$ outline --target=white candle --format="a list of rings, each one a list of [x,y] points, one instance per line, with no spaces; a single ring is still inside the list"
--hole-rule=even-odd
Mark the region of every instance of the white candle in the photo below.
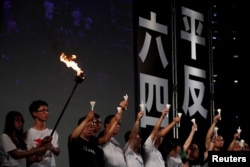
[[[221,119],[221,109],[219,108],[218,107],[217,111],[220,116],[220,121]]]
[[[169,110],[171,106],[171,104],[166,104],[166,108]]]
[[[140,105],[141,111],[145,111],[145,105],[143,101],[142,100]]]
[[[181,119],[182,114],[183,113],[178,113],[178,115]],[[180,128],[180,121],[178,125]]]
[[[169,110],[171,106],[170,104],[166,104],[167,111],[168,110]],[[167,112],[167,116],[168,118],[168,114]]]
[[[242,130],[241,131],[240,125],[237,130],[237,134],[238,132],[240,134]],[[240,135],[237,137],[240,138]]]
[[[94,111],[94,107],[96,102],[94,101],[90,101],[91,109],[91,111]]]
[[[215,126],[214,131],[215,136],[219,135],[218,134],[218,129],[220,128],[216,127]]]
[[[196,124],[195,118],[194,118],[190,120],[192,121],[190,122],[193,122],[193,124]],[[195,130],[197,131],[197,127]]]
[[[122,108],[118,106],[117,108],[117,112],[121,112]]]
[[[125,101],[128,101],[128,95],[126,94],[127,95],[123,96]],[[125,107],[125,110],[127,110],[127,107]]]
[[[127,95],[123,96],[125,101],[128,101],[128,95],[126,94]]]

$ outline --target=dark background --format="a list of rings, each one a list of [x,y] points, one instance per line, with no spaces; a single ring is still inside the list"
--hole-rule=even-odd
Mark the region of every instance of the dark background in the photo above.
[[[64,166],[68,164],[67,151],[67,137],[76,125],[79,118],[87,113],[90,109],[89,101],[96,100],[95,111],[100,114],[103,120],[108,114],[116,112],[116,107],[127,93],[129,97],[129,106],[124,116],[121,132],[118,136],[119,142],[124,143],[123,135],[125,131],[131,128],[134,117],[135,110],[139,109],[139,104],[135,104],[135,80],[134,57],[132,0],[50,0],[54,3],[53,20],[45,18],[44,0],[2,0],[1,4],[0,49],[0,72],[1,84],[0,102],[1,110],[0,114],[1,130],[7,112],[11,110],[17,110],[23,113],[25,120],[25,130],[34,124],[27,107],[33,100],[42,99],[49,103],[50,114],[47,125],[52,128],[70,95],[75,84],[74,78],[76,73],[72,69],[68,69],[64,63],[60,62],[59,58],[62,52],[70,56],[74,53],[77,57],[76,61],[86,74],[86,79],[78,85],[74,94],[58,126],[57,130],[60,136],[59,143],[62,150],[61,154],[57,159],[57,166]],[[248,90],[246,86],[248,66],[244,66],[245,62],[243,44],[242,16],[240,10],[238,1],[234,0],[220,2],[212,0],[210,5],[212,26],[211,28],[213,48],[213,77],[214,81],[211,86],[214,90],[215,109],[222,108],[222,121],[218,124],[227,144],[231,140],[237,128],[241,125],[242,133],[242,138],[249,142],[248,113]],[[80,26],[74,26],[71,12],[78,8],[81,13]],[[233,58],[236,54],[239,58]],[[235,83],[236,78],[239,82]]]
[[[54,16],[53,20],[45,19],[44,8],[44,0],[10,0],[10,8],[7,9],[3,8],[3,0],[1,4],[0,59],[0,75],[1,81],[0,86],[1,90],[0,97],[0,102],[1,110],[0,114],[1,130],[2,132],[6,113],[11,110],[18,110],[24,115],[25,123],[25,130],[33,125],[33,120],[29,113],[28,108],[29,104],[34,100],[41,99],[46,100],[49,104],[50,115],[46,125],[52,129],[56,121],[71,93],[75,84],[75,78],[76,72],[66,67],[64,63],[60,61],[60,56],[62,52],[70,56],[73,54],[77,55],[76,61],[78,65],[86,74],[86,79],[78,85],[66,110],[56,130],[57,130],[60,136],[59,141],[61,152],[56,161],[58,167],[68,166],[67,138],[73,129],[77,124],[79,118],[85,115],[91,108],[89,101],[95,100],[96,104],[94,110],[101,115],[103,121],[106,116],[117,112],[116,108],[124,95],[128,94],[129,100],[129,105],[122,122],[121,133],[117,136],[122,145],[124,144],[123,132],[131,128],[134,120],[135,105],[139,111],[139,104],[134,105],[134,88],[133,43],[131,1],[108,1],[94,0],[74,1],[58,0],[50,1],[54,3]],[[80,27],[74,26],[71,14],[72,10],[79,8],[81,13]]]

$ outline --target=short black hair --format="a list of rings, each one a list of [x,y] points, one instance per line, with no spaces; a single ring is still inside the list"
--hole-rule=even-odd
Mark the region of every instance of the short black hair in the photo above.
[[[82,121],[87,117],[85,116],[83,117],[82,117],[78,120],[78,124],[76,125],[80,125]]]
[[[110,123],[112,119],[112,118],[116,115],[112,114],[110,115],[109,115],[105,118],[104,123],[104,128],[106,128],[106,124]]]
[[[173,148],[172,149],[177,147],[177,146],[181,145],[181,144],[179,140],[180,139],[174,138],[173,138],[169,140],[168,143],[169,148]]]
[[[32,102],[29,106],[29,111],[32,117],[34,118],[33,114],[32,113],[36,111],[37,111],[40,106],[47,106],[48,108],[48,103],[46,101],[40,100],[36,100]]]

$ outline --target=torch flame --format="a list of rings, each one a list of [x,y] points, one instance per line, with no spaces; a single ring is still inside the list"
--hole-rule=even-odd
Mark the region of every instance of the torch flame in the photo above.
[[[65,63],[68,68],[70,68],[70,67],[77,72],[77,76],[82,76],[83,72],[84,73],[81,69],[82,68],[79,68],[77,64],[74,60],[76,59],[76,55],[72,55],[70,58],[66,56],[63,52],[60,57],[60,60]]]

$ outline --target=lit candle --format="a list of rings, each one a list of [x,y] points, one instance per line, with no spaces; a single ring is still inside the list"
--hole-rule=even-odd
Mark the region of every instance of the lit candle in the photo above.
[[[124,100],[127,101],[128,101],[128,97],[127,93],[124,97]]]
[[[178,115],[181,119],[182,114],[183,113],[178,113]],[[180,128],[180,121],[178,125]]]
[[[196,124],[195,118],[194,118],[190,120],[192,121],[190,122],[193,122],[193,124]],[[197,131],[197,127],[195,130]]]
[[[96,102],[94,101],[90,101],[91,109],[91,111],[94,111],[94,107]]]
[[[127,95],[123,96],[125,101],[128,101],[128,95],[126,94]],[[127,107],[125,107],[125,110],[127,110]]]
[[[242,130],[241,131],[240,125],[237,130],[237,134],[238,132],[240,134]],[[240,135],[237,137],[240,138]]]
[[[166,108],[169,110],[171,106],[171,104],[166,104]]]
[[[214,131],[215,136],[219,135],[218,134],[218,129],[220,128],[216,127],[215,126]]]
[[[168,110],[169,110],[171,106],[171,104],[166,104],[167,111]],[[168,114],[167,112],[167,116],[168,118]]]
[[[140,105],[141,111],[145,111],[145,105],[143,101],[142,100]]]
[[[122,108],[118,106],[117,108],[117,112],[121,112]]]
[[[221,109],[219,109],[221,108],[217,109],[217,111],[220,116],[220,121],[221,119]]]

